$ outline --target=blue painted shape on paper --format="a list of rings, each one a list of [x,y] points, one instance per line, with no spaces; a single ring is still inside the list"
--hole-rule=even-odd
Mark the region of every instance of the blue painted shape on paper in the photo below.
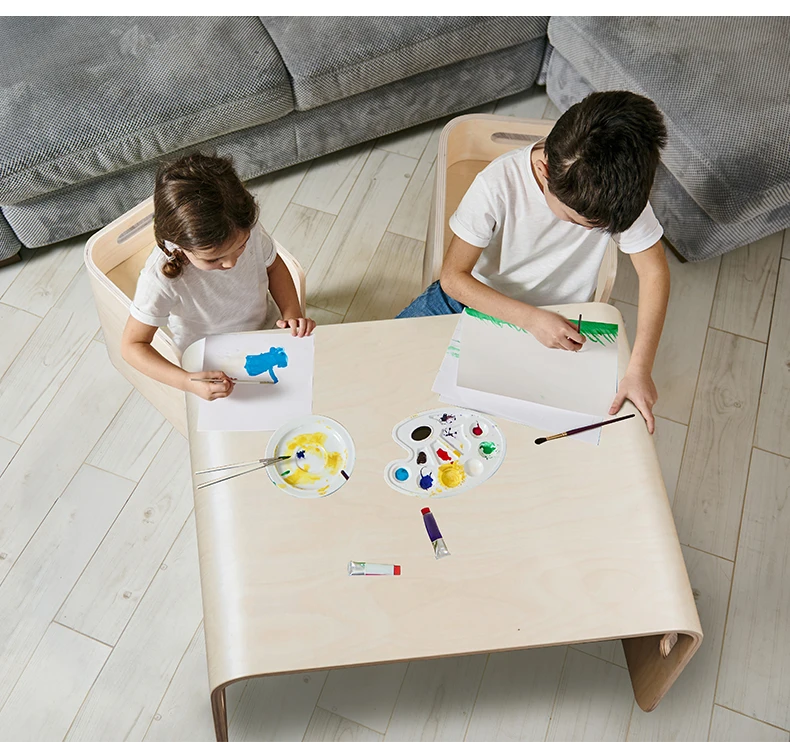
[[[271,347],[269,351],[259,354],[246,356],[245,369],[250,376],[256,376],[264,373],[268,373],[273,383],[278,383],[278,379],[274,371],[274,367],[281,368],[285,368],[288,364],[288,355],[282,347]]]

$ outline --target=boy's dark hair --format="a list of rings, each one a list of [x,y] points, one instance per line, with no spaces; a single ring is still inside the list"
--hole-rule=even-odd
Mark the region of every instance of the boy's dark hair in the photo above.
[[[194,153],[169,163],[162,163],[157,173],[154,194],[154,231],[157,244],[168,256],[168,260],[162,267],[162,272],[171,279],[179,276],[187,259],[178,251],[169,251],[165,245],[165,239],[186,250],[221,246],[239,232],[251,229],[258,219],[258,208],[254,198],[246,189],[235,172],[231,158]]]
[[[646,206],[660,156],[660,149],[666,145],[667,133],[662,114],[651,100],[628,91],[594,92],[568,109],[557,121],[546,140],[545,149],[548,167],[548,184],[551,191],[561,202],[583,216],[594,226],[612,233],[622,233],[634,223]]]

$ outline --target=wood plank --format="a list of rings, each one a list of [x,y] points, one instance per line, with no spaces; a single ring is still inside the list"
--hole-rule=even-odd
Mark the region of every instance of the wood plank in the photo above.
[[[365,143],[360,145],[329,154],[313,161],[309,171],[292,199],[292,203],[334,215],[339,214],[347,198],[358,178],[372,150],[372,144]]]
[[[0,298],[2,298],[8,288],[22,271],[25,265],[26,260],[22,258],[22,260],[0,267]]]
[[[249,679],[230,724],[230,734],[234,742],[257,742],[261,740],[301,740],[306,731],[328,672],[316,672]]]
[[[246,183],[246,187],[255,197],[260,209],[259,221],[269,233],[273,232],[309,169],[310,162],[299,164],[284,170],[265,175]]]
[[[177,432],[172,430],[140,483],[136,488],[58,614],[57,621],[80,632],[111,645],[116,644],[192,510],[192,489],[187,441]]]
[[[639,279],[630,256],[617,249],[617,271],[615,283],[611,295],[612,299],[626,302],[634,305],[638,305],[639,293]]]
[[[528,90],[497,101],[494,111],[497,115],[506,115],[523,118],[539,119],[543,117],[549,99],[543,86],[535,85]]]
[[[326,325],[339,324],[343,322],[345,316],[324,309],[312,306],[308,304],[306,309],[307,313],[307,316],[315,321],[317,325]]]
[[[368,321],[394,318],[403,309],[420,293],[423,260],[425,243],[386,232],[371,261],[370,265],[346,314],[346,322]]]
[[[58,608],[88,562],[131,491],[133,484],[126,479],[83,465],[60,498],[56,502],[0,587],[0,654],[3,658],[0,668],[0,704],[6,700],[48,628]]]
[[[200,595],[198,559],[194,522],[190,517],[88,695],[65,739],[70,741],[123,740],[130,742],[142,739],[201,620],[202,610]]]
[[[475,655],[422,661],[410,663],[385,737],[386,741],[399,742],[406,739],[435,740],[459,740],[464,738],[484,671],[488,655]]]
[[[136,390],[133,391],[89,455],[86,463],[138,482],[162,445],[172,428],[162,415]]]
[[[376,742],[383,739],[383,735],[349,720],[316,707],[302,742]]]
[[[698,263],[680,263],[671,251],[666,251],[671,277],[671,292],[665,324],[654,367],[653,378],[660,392],[660,396],[653,413],[684,424],[688,424],[690,416],[717,279],[720,259],[716,258]]]
[[[778,233],[725,254],[722,258],[718,284],[713,305],[710,326],[764,342],[767,341],[772,312],[782,245],[782,234]]]
[[[10,570],[23,548],[83,463],[85,458],[128,396],[130,386],[111,365],[104,346],[92,342],[61,389],[0,478],[0,566],[0,579]]]
[[[753,450],[750,470],[719,679],[716,702],[729,708],[785,729],[790,729],[790,678],[787,649],[790,644],[790,540],[786,537],[790,530],[790,460],[758,450]]]
[[[305,272],[308,271],[314,259],[321,247],[335,220],[334,215],[291,203],[287,208],[274,232],[273,236],[282,246],[296,257]]]
[[[654,441],[670,505],[674,502],[676,488],[687,438],[687,426],[659,417],[655,417],[656,426],[654,434]]]
[[[790,742],[790,732],[769,725],[720,706],[716,705],[714,709],[709,742]]]
[[[548,742],[565,742],[583,740],[615,742],[626,738],[633,700],[628,671],[569,648],[547,737]]]
[[[29,740],[62,739],[109,654],[111,648],[59,625],[51,623],[0,714],[0,727],[6,740]]]
[[[78,272],[84,271],[83,258],[84,237],[77,237],[52,246],[33,250],[23,262],[21,271],[3,294],[3,302],[42,317],[55,305]]]
[[[573,645],[575,649],[590,656],[595,657],[627,669],[627,664],[621,640],[611,640],[607,641],[593,642]]]
[[[378,732],[385,733],[408,667],[408,662],[364,667],[336,669],[330,672],[317,704],[321,708],[339,715]]]
[[[487,664],[465,739],[476,742],[493,741],[543,740],[546,734],[567,650],[563,647],[551,647],[521,651],[496,653],[491,655]]]
[[[0,386],[0,435],[21,444],[55,395],[100,326],[86,272],[81,272],[70,285],[57,304],[40,323],[3,377]]]
[[[390,232],[424,242],[426,239],[436,178],[436,165],[439,129],[437,135],[430,140],[423,155],[413,173],[388,228]]]
[[[418,159],[422,157],[426,149],[427,144],[436,128],[436,121],[431,121],[379,138],[375,144],[375,148]]]
[[[3,339],[0,345],[0,378],[4,374],[26,344],[41,321],[39,317],[30,313],[5,304],[0,303],[0,325],[2,329]]]
[[[790,259],[790,229],[786,229],[783,233],[783,248],[782,257],[786,259]]]
[[[762,375],[765,345],[748,339],[711,329],[708,335],[687,443],[676,490],[673,507],[681,543],[730,559],[734,559],[749,465],[749,459]]]
[[[733,564],[725,560],[684,546],[683,553],[705,636],[697,653],[657,708],[648,714],[635,707],[631,721],[628,737],[632,742],[647,740],[658,742],[669,740],[693,742],[706,739],[709,730],[731,584]]]
[[[3,473],[15,455],[19,448],[19,445],[0,437],[0,476]]]
[[[201,623],[183,657],[144,737],[145,742],[172,742],[176,740],[187,740],[191,742],[214,742],[215,738],[208,680],[204,631]],[[242,682],[230,685],[226,692],[226,698],[228,718],[232,717],[246,683]]]
[[[344,206],[307,274],[308,285],[312,285],[309,302],[314,305],[343,315],[347,311],[407,184],[416,163],[413,159],[375,149],[370,155]]]
[[[781,264],[769,339],[755,440],[755,446],[790,458],[790,261],[782,260]],[[790,241],[790,237],[786,237],[786,243]]]

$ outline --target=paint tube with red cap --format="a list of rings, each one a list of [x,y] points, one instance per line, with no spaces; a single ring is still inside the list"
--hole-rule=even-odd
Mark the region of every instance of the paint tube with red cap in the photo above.
[[[377,564],[373,563],[349,561],[348,566],[348,575],[353,576],[401,575],[401,565]]]
[[[433,545],[435,557],[437,560],[450,555],[449,551],[445,544],[435,519],[429,508],[425,507],[421,511],[426,529]]]

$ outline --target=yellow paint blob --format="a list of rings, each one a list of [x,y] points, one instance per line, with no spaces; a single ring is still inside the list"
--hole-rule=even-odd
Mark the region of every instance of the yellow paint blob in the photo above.
[[[457,487],[463,483],[466,477],[464,469],[460,462],[455,462],[447,463],[440,466],[438,470],[438,479],[446,488],[453,488]]]
[[[344,456],[339,452],[328,452],[324,447],[328,436],[322,432],[298,434],[287,443],[282,454],[292,456],[296,465],[292,468],[291,474],[284,478],[285,482],[294,487],[305,486],[315,484],[325,477],[337,475],[344,463]],[[296,452],[303,450],[311,456],[323,461],[323,470],[316,473],[309,471],[309,465],[300,466],[296,459]]]

